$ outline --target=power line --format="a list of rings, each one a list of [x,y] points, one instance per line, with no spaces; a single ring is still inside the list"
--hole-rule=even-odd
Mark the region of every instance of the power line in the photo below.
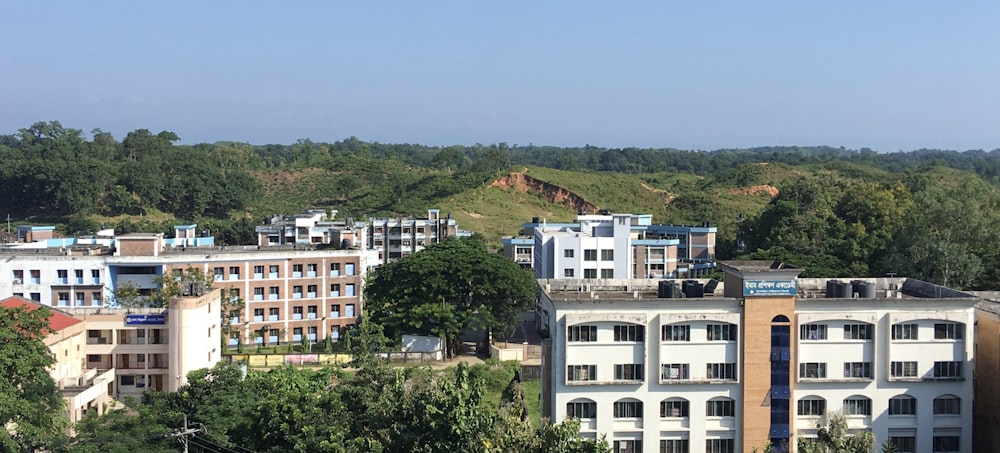
[[[224,450],[227,453],[239,453],[238,451],[232,448],[225,446],[219,444],[205,438],[199,437],[192,437],[191,441],[192,440],[196,440],[204,445],[206,443],[211,445],[218,449]],[[204,448],[208,448],[203,445],[199,445]],[[251,450],[244,449],[242,450],[249,451]],[[243,448],[238,446],[237,446],[239,448]]]
[[[195,437],[192,437],[190,440],[191,444],[204,450],[207,450],[213,453],[223,453],[223,452],[214,448],[207,446],[206,445],[195,441],[199,441],[201,440]]]

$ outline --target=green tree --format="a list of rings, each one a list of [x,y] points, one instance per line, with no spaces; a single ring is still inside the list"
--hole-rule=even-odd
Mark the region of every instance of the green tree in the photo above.
[[[449,354],[456,350],[458,333],[463,329],[475,326],[487,328],[516,322],[517,315],[528,308],[538,289],[531,275],[512,261],[498,254],[489,252],[485,243],[473,238],[451,238],[414,254],[376,269],[366,284],[366,304],[372,319],[390,328],[395,336],[409,330],[428,332],[446,339]]]
[[[808,442],[800,439],[798,447],[800,453],[871,453],[875,442],[874,434],[868,431],[858,434],[849,433],[846,420],[842,414],[830,414],[826,425],[818,424],[817,438],[816,442]]]
[[[0,381],[0,449],[13,452],[30,452],[55,449],[65,441],[65,430],[67,423],[64,412],[65,403],[48,370],[56,361],[49,349],[43,342],[43,338],[50,333],[48,318],[51,314],[51,310],[43,306],[35,309],[0,307],[0,373],[3,377]]]

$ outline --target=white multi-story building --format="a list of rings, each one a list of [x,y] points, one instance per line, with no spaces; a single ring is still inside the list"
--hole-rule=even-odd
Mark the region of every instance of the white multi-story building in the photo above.
[[[536,313],[543,338],[542,415],[558,422],[570,417],[580,418],[583,436],[606,435],[616,452],[746,452],[772,444],[780,451],[797,451],[797,441],[815,439],[818,426],[834,414],[843,414],[851,431],[872,430],[879,445],[892,438],[901,452],[972,451],[973,358],[974,296],[910,279],[867,279],[839,284],[816,279],[797,279],[800,269],[772,262],[722,262],[726,277],[720,296],[668,298],[647,280],[597,280],[541,279],[543,291]]]
[[[166,308],[148,308],[132,309],[99,307],[70,307],[61,309],[83,322],[86,329],[86,369],[99,371],[114,370],[114,384],[109,393],[115,397],[140,396],[145,390],[175,391],[187,382],[187,375],[190,371],[212,367],[221,360],[220,289],[172,298]]]
[[[660,278],[692,278],[706,274],[715,269],[714,257],[716,228],[706,225],[700,227],[651,224],[651,215],[616,214],[609,213],[592,215],[582,214],[578,216],[575,223],[553,223],[533,221],[524,225],[525,231],[531,237],[503,239],[505,255],[525,264],[530,259],[537,278],[605,279]]]

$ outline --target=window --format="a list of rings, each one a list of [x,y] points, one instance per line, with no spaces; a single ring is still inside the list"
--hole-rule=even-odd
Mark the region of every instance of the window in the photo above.
[[[614,403],[614,418],[643,418],[643,402],[636,400],[619,400]]]
[[[254,278],[263,278],[263,274],[264,266],[260,265],[255,265],[254,268]]]
[[[330,326],[330,335],[328,336],[334,340],[339,340],[340,336],[340,326]]]
[[[911,324],[896,324],[892,326],[892,340],[918,340],[918,328],[917,324]]]
[[[641,440],[615,440],[613,443],[613,452],[620,453],[642,453],[642,444]]]
[[[260,287],[256,288],[254,288],[254,300],[263,300],[264,298],[264,288]]]
[[[602,249],[601,252],[601,260],[604,261],[614,261],[614,250],[612,249]]]
[[[574,325],[568,327],[568,336],[567,341],[572,342],[593,342],[597,341],[597,327],[594,325]]]
[[[600,270],[601,278],[604,279],[610,279],[614,278],[614,270],[612,269],[602,269]]]
[[[737,326],[732,324],[707,324],[707,340],[712,341],[736,341],[737,337]]]
[[[890,373],[891,377],[917,377],[917,361],[893,361],[890,365]]]
[[[584,252],[584,260],[587,261],[596,261],[597,259],[597,250],[595,249],[585,249]]]
[[[130,386],[135,385],[135,376],[131,375],[123,375],[121,376],[120,377],[120,384]]]
[[[83,284],[83,270],[74,270],[75,282],[77,284]]]
[[[690,326],[686,325],[664,325],[662,328],[662,341],[690,341]]]
[[[13,271],[13,275],[14,283],[17,284],[21,284],[23,281],[23,270],[15,270]]]
[[[331,284],[330,289],[330,297],[340,297],[340,293],[341,285],[339,284]]]
[[[318,285],[308,285],[307,288],[307,297],[311,298],[315,298],[317,297]]]
[[[640,342],[644,341],[644,326],[630,325],[614,325],[614,341],[629,342]]]
[[[33,292],[31,293],[30,294],[30,299],[35,302],[41,302],[41,293]]]
[[[100,304],[102,300],[102,293],[98,291],[99,292],[93,292],[91,296],[92,298],[92,305],[100,305]]]
[[[706,439],[706,444],[705,453],[733,453],[735,450],[735,443],[734,439]]]
[[[279,266],[275,265],[270,265],[269,268],[269,278],[278,278],[279,274]]]
[[[827,340],[827,326],[824,324],[808,324],[800,326],[800,340]]]
[[[303,287],[300,285],[294,285],[292,289],[292,295],[293,299],[301,299],[303,296]]]
[[[903,395],[890,399],[889,404],[889,415],[916,415],[916,399],[907,395]]]
[[[301,327],[294,327],[293,330],[293,336],[292,340],[295,341],[301,341],[302,339],[302,331],[303,331]]]
[[[313,263],[311,263],[307,265],[307,277],[316,277],[317,275],[317,264]]]
[[[595,269],[584,269],[584,278],[587,279],[596,279],[597,277],[597,270]]]
[[[68,271],[66,270],[57,270],[57,277],[58,283],[64,284],[68,283]]]
[[[706,416],[711,417],[735,417],[735,400],[726,398],[727,399],[714,399],[706,402]]]
[[[941,453],[960,452],[960,437],[957,435],[938,435],[936,432],[933,441],[933,453]]]
[[[844,324],[844,340],[873,340],[872,331],[872,324]]]
[[[596,418],[596,402],[588,400],[586,401],[574,401],[567,403],[567,410],[566,414],[567,418],[589,419]]]
[[[564,257],[567,258],[573,258],[574,256],[574,249],[564,249]]]
[[[797,415],[802,416],[821,416],[825,414],[825,405],[826,401],[824,399],[812,397],[813,398],[803,398],[798,401],[798,406]]]
[[[661,401],[660,406],[660,418],[668,418],[689,417],[689,401],[682,399],[670,399]]]
[[[75,294],[76,300],[76,306],[80,306],[84,305],[85,301],[85,293],[80,292]]]
[[[302,277],[303,275],[303,265],[301,264],[293,264],[293,277],[298,278]]]
[[[934,339],[962,339],[963,335],[962,336],[963,325],[958,323],[938,323],[934,325]]]
[[[340,263],[331,263],[330,266],[330,275],[333,276],[339,276],[340,274]]]
[[[615,380],[644,381],[643,368],[643,364],[614,364]]]
[[[100,282],[100,270],[91,270],[91,279],[93,284],[99,284]]]
[[[229,279],[232,280],[238,280],[240,277],[240,267],[236,266],[233,266],[229,267]]]
[[[933,376],[936,378],[962,378],[962,362],[954,361],[946,361],[942,362],[934,362],[934,372]]]
[[[663,364],[661,367],[661,380],[685,380],[690,379],[689,374],[689,364]]]
[[[345,311],[344,316],[350,318],[355,317],[355,305],[353,304],[346,304],[345,307]]]
[[[269,287],[269,291],[268,298],[271,300],[277,300],[279,297],[279,288],[275,286],[271,286],[273,287]]]
[[[262,308],[255,308],[254,311],[254,316],[253,321],[256,322],[262,322],[264,317],[264,309]]]
[[[57,295],[58,303],[60,306],[64,306],[69,305],[69,293],[67,292],[58,292]]]
[[[569,278],[573,278],[574,276],[574,269],[570,268],[566,268],[568,269],[564,269],[564,277]]]
[[[947,395],[933,399],[933,415],[960,415],[961,398],[951,395]]]
[[[891,432],[889,438],[896,447],[896,452],[901,453],[916,453],[915,440],[915,436],[911,435],[903,436],[893,436]]]
[[[843,401],[843,411],[844,415],[871,416],[871,401],[868,397],[852,397],[848,398]]]
[[[736,380],[736,363],[709,363],[707,365],[706,378],[713,380]]]
[[[350,297],[355,296],[355,284],[351,283],[347,284],[345,284],[345,296]]]
[[[279,316],[279,308],[270,308],[269,311],[269,321],[276,321],[280,319]]]
[[[315,305],[311,305],[307,307],[307,319],[316,319],[317,317],[318,311],[318,307]]]
[[[825,379],[827,375],[826,363],[801,363],[799,367],[799,377],[807,379]]]
[[[338,304],[332,304],[330,307],[330,316],[334,318],[339,318],[340,316],[340,305]]]
[[[596,365],[569,365],[567,368],[567,381],[596,381]]]
[[[295,306],[294,308],[293,306],[293,320],[301,320],[303,316],[303,307],[299,306]]]
[[[844,378],[861,378],[872,379],[872,368],[870,362],[844,362]]]
[[[317,339],[317,327],[315,326],[308,326],[307,331],[307,339],[310,341],[316,341]]]
[[[345,275],[350,276],[356,275],[355,274],[355,264],[353,263],[346,263],[345,266]]]
[[[664,439],[660,441],[660,453],[689,453],[689,443],[688,439]]]

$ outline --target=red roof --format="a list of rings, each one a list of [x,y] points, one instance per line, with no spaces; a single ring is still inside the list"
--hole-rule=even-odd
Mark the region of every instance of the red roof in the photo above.
[[[65,329],[82,321],[63,312],[53,309],[51,314],[48,319],[50,329],[55,332]],[[4,299],[0,302],[0,306],[7,308],[16,308],[23,307],[30,311],[37,309],[43,305],[17,296]]]

